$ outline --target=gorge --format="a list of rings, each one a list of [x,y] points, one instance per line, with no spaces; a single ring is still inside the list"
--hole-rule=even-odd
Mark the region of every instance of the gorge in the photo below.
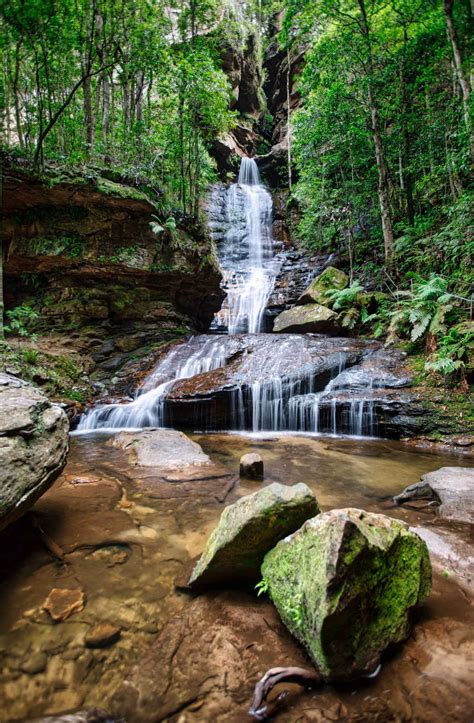
[[[0,120],[0,720],[9,723],[237,723],[258,719],[289,723],[366,722],[467,723],[473,718],[473,668],[474,368],[471,86],[469,76],[470,9],[467,0],[413,3],[390,0],[183,0],[179,3],[101,0],[7,0],[1,7]]]

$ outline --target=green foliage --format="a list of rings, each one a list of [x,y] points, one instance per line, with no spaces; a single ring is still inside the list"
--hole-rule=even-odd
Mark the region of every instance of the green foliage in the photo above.
[[[75,165],[87,181],[114,195],[121,192],[118,183],[100,178],[102,170],[134,187],[139,197],[141,187],[160,188],[159,204],[169,209],[174,206],[197,215],[201,195],[209,182],[215,178],[214,163],[208,153],[214,138],[233,124],[233,115],[229,110],[230,87],[220,65],[211,28],[227,21],[220,16],[220,0],[183,0],[174,21],[166,5],[141,0],[125,3],[118,0],[41,0],[25,3],[21,0],[11,0],[0,7],[0,25],[2,33],[1,107],[2,119],[8,119],[1,139],[7,148],[33,159],[41,169],[47,161],[55,162],[59,179],[62,170]],[[79,255],[79,248],[73,246],[71,256]]]
[[[438,350],[431,360],[425,363],[425,368],[427,371],[437,373],[447,377],[462,373],[469,361],[472,363],[474,352],[474,332],[470,331],[462,332],[455,328],[449,330],[447,334],[442,337],[439,342]]]
[[[7,311],[6,315],[8,319],[8,323],[4,328],[4,332],[24,337],[35,337],[32,333],[35,323],[39,319],[39,314],[31,306],[24,304]]]
[[[387,341],[389,343],[396,341],[399,335],[408,336],[412,342],[417,342],[429,335],[436,336],[446,333],[446,321],[453,321],[457,315],[452,302],[453,298],[448,292],[448,283],[446,279],[433,275],[427,280],[414,274],[413,291],[400,292],[398,301],[394,310],[390,312],[390,322]]]
[[[356,279],[350,286],[343,289],[333,289],[325,293],[330,305],[334,310],[340,310],[350,308],[357,300],[359,295],[364,291],[364,287]]]
[[[269,589],[269,584],[267,580],[263,579],[255,585],[255,589],[257,592],[257,596],[260,596],[267,593]]]
[[[441,273],[462,283],[474,251],[472,224],[473,204],[469,178],[470,147],[468,126],[459,85],[453,77],[453,48],[446,31],[446,21],[442,0],[414,5],[406,0],[288,0],[282,42],[297,45],[304,41],[310,45],[300,83],[301,107],[293,116],[293,157],[299,177],[292,191],[302,211],[297,230],[303,243],[314,250],[343,251],[352,258],[354,269],[363,271],[368,262],[380,267],[382,263],[381,187],[388,198],[388,216],[394,232],[396,264],[401,275],[420,267],[427,273]],[[460,54],[468,58],[470,23],[468,2],[454,4],[454,23],[458,37]],[[377,141],[385,168],[381,171],[377,157]],[[467,61],[463,71],[468,76]],[[374,117],[378,120],[376,133]]]

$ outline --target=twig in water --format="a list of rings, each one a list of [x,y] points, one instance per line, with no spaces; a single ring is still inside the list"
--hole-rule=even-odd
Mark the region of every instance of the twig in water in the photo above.
[[[278,684],[284,682],[296,683],[308,687],[313,687],[321,682],[321,677],[316,671],[295,667],[277,667],[268,670],[264,676],[258,681],[255,687],[253,696],[248,714],[257,720],[263,721],[267,718],[268,712],[266,700],[273,688]],[[286,695],[286,691],[278,696],[276,700],[279,701]]]

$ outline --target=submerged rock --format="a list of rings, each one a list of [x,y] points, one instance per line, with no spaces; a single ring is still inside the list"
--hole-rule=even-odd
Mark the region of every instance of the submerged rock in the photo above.
[[[108,623],[101,623],[91,628],[86,634],[84,641],[87,648],[105,648],[110,646],[119,640],[121,633],[121,628],[115,625]]]
[[[372,672],[378,664],[382,653],[391,644],[405,639],[410,634],[411,612],[428,598],[431,586],[431,567],[426,544],[403,523],[383,515],[349,508],[324,513],[308,521],[294,534],[280,542],[265,558],[262,568],[264,582],[286,626],[306,648],[321,675],[327,680],[349,679]]]
[[[340,332],[340,328],[337,323],[337,314],[330,309],[319,304],[312,303],[301,306],[297,306],[283,312],[276,317],[274,324],[274,332],[296,333],[311,332],[315,333],[336,334]]]
[[[445,519],[461,522],[474,523],[474,469],[462,467],[443,467],[437,470],[423,475],[420,482],[410,485],[400,494],[394,498],[395,503],[400,504],[419,499],[430,499],[437,503],[439,516]]]
[[[116,435],[112,441],[113,446],[123,448],[133,463],[141,466],[159,468],[170,470],[210,464],[210,459],[203,451],[200,446],[183,433],[175,430],[150,429],[137,432],[122,432]]]
[[[16,519],[34,503],[51,485],[65,466],[68,447],[68,438],[69,424],[65,413],[59,406],[51,404],[47,398],[35,387],[11,375],[0,373],[0,530]]]
[[[83,611],[85,604],[85,596],[83,590],[80,588],[66,589],[68,588],[53,588],[46,599],[43,604],[43,608],[48,611],[52,619],[56,622],[62,622],[75,613]]]
[[[256,453],[250,453],[242,456],[240,460],[240,476],[251,479],[263,479],[264,473],[264,466],[263,461],[260,455]]]
[[[234,583],[238,582],[255,583],[259,578],[260,565],[265,555],[279,541],[299,528],[306,521],[320,512],[316,498],[306,484],[300,483],[293,486],[287,486],[277,483],[273,483],[250,495],[244,497],[224,509],[218,525],[209,538],[204,551],[193,571],[188,584],[193,588],[203,587],[219,583]]]
[[[347,286],[349,279],[347,275],[344,271],[332,267],[328,267],[318,276],[313,280],[300,297],[298,301],[299,304],[327,304],[327,299],[326,292],[335,289],[342,290]]]

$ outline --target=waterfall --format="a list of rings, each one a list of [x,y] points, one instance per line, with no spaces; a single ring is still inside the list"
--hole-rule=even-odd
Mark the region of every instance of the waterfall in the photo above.
[[[170,351],[157,365],[138,390],[133,401],[127,404],[108,404],[95,407],[82,417],[78,426],[78,431],[90,431],[98,429],[111,429],[153,427],[164,426],[166,396],[173,384],[179,379],[185,379],[223,366],[225,362],[224,347],[221,337],[194,337]]]
[[[243,157],[237,182],[229,187],[223,196],[219,191],[211,198],[209,212],[211,217],[220,217],[220,223],[212,225],[213,236],[217,243],[218,256],[223,276],[223,288],[226,293],[226,299],[221,310],[216,316],[211,329],[224,328],[229,334],[246,333],[257,333],[263,331],[263,314],[274,286],[277,269],[274,258],[271,227],[272,205],[271,195],[261,183],[257,165],[253,159]]]
[[[226,331],[226,335],[198,336],[175,347],[160,360],[138,390],[133,400],[127,403],[104,404],[88,411],[80,420],[78,431],[166,426],[173,418],[170,393],[178,382],[228,365],[236,353],[243,354],[241,368],[252,366],[249,383],[239,379],[228,386],[229,403],[227,428],[237,431],[304,431],[314,433],[372,435],[377,427],[373,401],[364,396],[352,394],[350,370],[345,371],[346,353],[327,353],[316,368],[312,354],[306,356],[302,367],[293,375],[287,359],[303,359],[302,337],[264,335],[256,339],[259,344],[267,338],[273,339],[270,356],[262,367],[260,357],[245,356],[253,335],[264,332],[264,313],[279,270],[274,258],[272,231],[272,198],[260,181],[257,165],[253,159],[243,157],[237,182],[227,188],[221,185],[213,189],[208,208],[209,224],[215,242],[227,296],[210,329],[216,331]],[[211,407],[200,406],[199,391],[191,390],[196,400],[192,417],[196,428],[218,431]]]

